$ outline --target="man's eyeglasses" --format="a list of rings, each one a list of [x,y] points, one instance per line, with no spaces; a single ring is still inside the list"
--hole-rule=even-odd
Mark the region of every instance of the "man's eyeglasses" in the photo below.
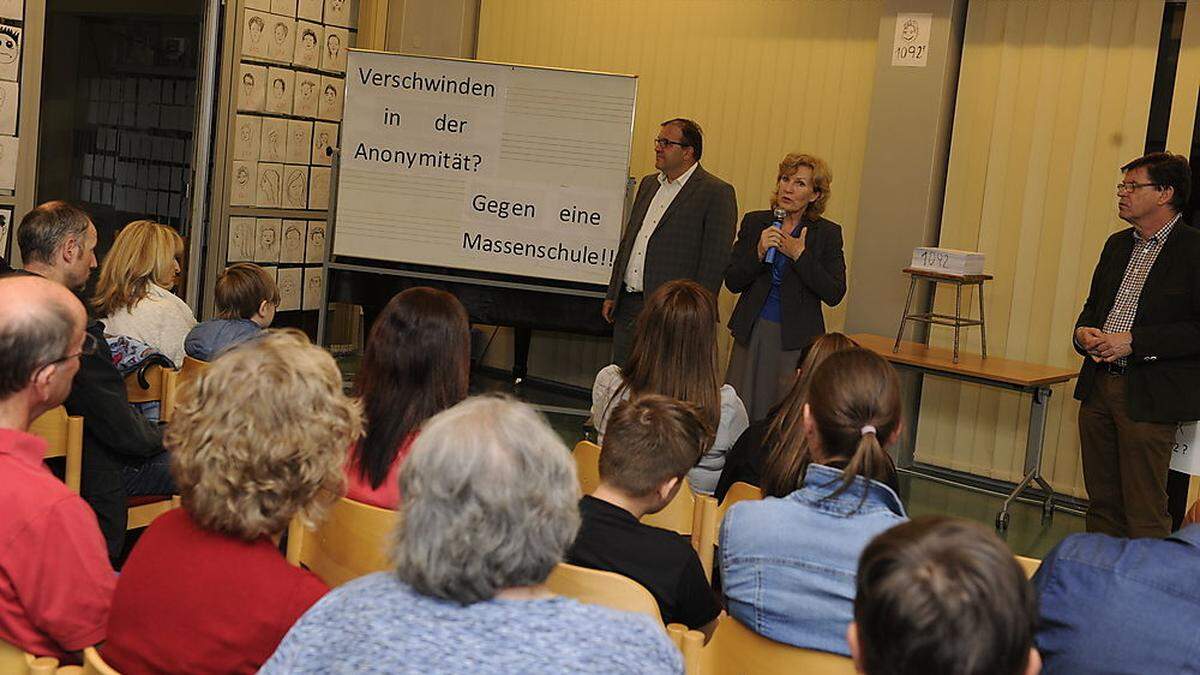
[[[97,351],[97,342],[95,337],[89,333],[85,333],[82,345],[80,351],[65,355],[59,358],[41,365],[37,370],[38,373],[43,369],[77,357],[92,355]]]
[[[1122,182],[1116,185],[1116,190],[1117,194],[1131,193],[1140,188],[1147,187],[1161,187],[1161,184],[1155,183]]]
[[[656,148],[664,148],[670,145],[673,145],[681,147],[690,147],[690,144],[659,137],[654,139],[654,144]]]

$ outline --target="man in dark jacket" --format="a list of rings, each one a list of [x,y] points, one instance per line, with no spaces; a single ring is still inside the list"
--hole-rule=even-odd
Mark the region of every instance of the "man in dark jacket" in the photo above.
[[[1200,232],[1182,222],[1181,216],[1189,197],[1191,178],[1187,157],[1154,152],[1122,166],[1124,176],[1117,188],[1120,218],[1133,226],[1109,236],[1094,272],[1089,293],[1073,334],[1076,349],[1085,357],[1074,396],[1081,401],[1079,423],[1084,476],[1090,502],[1086,520],[1087,530],[1122,537],[1166,537],[1172,530],[1168,511],[1167,478],[1177,422],[1200,419],[1200,265]]]
[[[142,494],[164,494],[172,491],[161,431],[129,407],[123,379],[113,364],[101,321],[92,320],[86,328],[98,345],[94,354],[82,356],[72,389],[64,404],[69,414],[84,417],[84,440],[81,495],[95,512],[106,541],[110,558],[115,561],[122,552],[127,521],[127,496]],[[52,201],[36,207],[23,218],[18,229],[18,241],[26,271],[60,283],[78,294],[83,288],[97,263],[94,251],[97,239],[96,229],[87,214],[66,202]]]

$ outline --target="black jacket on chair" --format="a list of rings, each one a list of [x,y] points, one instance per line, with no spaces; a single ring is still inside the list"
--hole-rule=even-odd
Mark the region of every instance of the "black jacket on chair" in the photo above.
[[[823,218],[813,221],[803,221],[807,232],[804,251],[788,268],[782,280],[780,290],[782,313],[781,335],[783,349],[788,350],[802,349],[825,331],[821,303],[836,306],[844,297],[847,287],[841,226]],[[772,223],[772,211],[750,211],[744,216],[724,276],[725,285],[732,292],[741,294],[728,325],[736,341],[746,344],[771,289],[772,265],[758,259],[757,248],[762,231]]]
[[[1126,367],[1128,415],[1136,421],[1170,423],[1200,419],[1200,231],[1181,222],[1171,231],[1145,281],[1132,328],[1133,343]],[[1101,328],[1112,308],[1134,246],[1133,228],[1129,228],[1110,236],[1103,249],[1093,275],[1088,297],[1075,325]],[[1077,399],[1086,401],[1100,369],[1075,343],[1075,349],[1085,356],[1074,394]]]

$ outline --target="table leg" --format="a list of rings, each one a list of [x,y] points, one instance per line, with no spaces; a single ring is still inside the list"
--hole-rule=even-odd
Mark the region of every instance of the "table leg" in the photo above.
[[[1043,490],[1045,497],[1043,504],[1043,521],[1048,520],[1053,514],[1053,489],[1040,473],[1046,421],[1046,410],[1051,391],[1048,387],[1041,387],[1033,390],[1032,395],[1023,478],[1017,486],[1006,498],[996,520],[997,530],[1005,530],[1009,522],[1009,506],[1017,498],[1033,483]]]
[[[961,312],[961,299],[962,283],[955,283],[956,296],[955,305],[955,313],[954,336],[953,353],[952,362],[957,364],[959,355]]]
[[[984,305],[984,290],[983,283],[979,282],[977,289],[979,297],[980,325],[981,333],[981,349],[983,358],[987,357],[986,329]]]
[[[908,319],[910,308],[918,278],[913,275],[910,279],[910,286],[896,339],[893,348],[893,353],[898,352],[899,350],[905,324]]]

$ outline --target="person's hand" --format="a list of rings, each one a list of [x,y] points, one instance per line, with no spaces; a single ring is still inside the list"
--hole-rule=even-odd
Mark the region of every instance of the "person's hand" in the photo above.
[[[1092,327],[1082,326],[1076,329],[1074,336],[1076,343],[1086,351],[1091,353],[1092,349],[1103,340],[1104,335],[1100,329]]]
[[[760,261],[764,260],[767,251],[772,247],[778,248],[780,245],[781,237],[784,236],[781,230],[772,226],[768,226],[761,232],[758,244],[758,257]]]
[[[614,323],[614,314],[615,302],[611,300],[603,300],[602,309],[602,316],[606,322],[610,324]]]
[[[1111,334],[1102,334],[1102,340],[1089,350],[1105,362],[1113,362],[1132,353],[1132,335],[1129,331]]]
[[[797,237],[793,237],[785,232],[780,231],[781,238],[778,247],[789,258],[796,261],[804,251],[806,246],[806,240],[807,228],[803,228]]]

